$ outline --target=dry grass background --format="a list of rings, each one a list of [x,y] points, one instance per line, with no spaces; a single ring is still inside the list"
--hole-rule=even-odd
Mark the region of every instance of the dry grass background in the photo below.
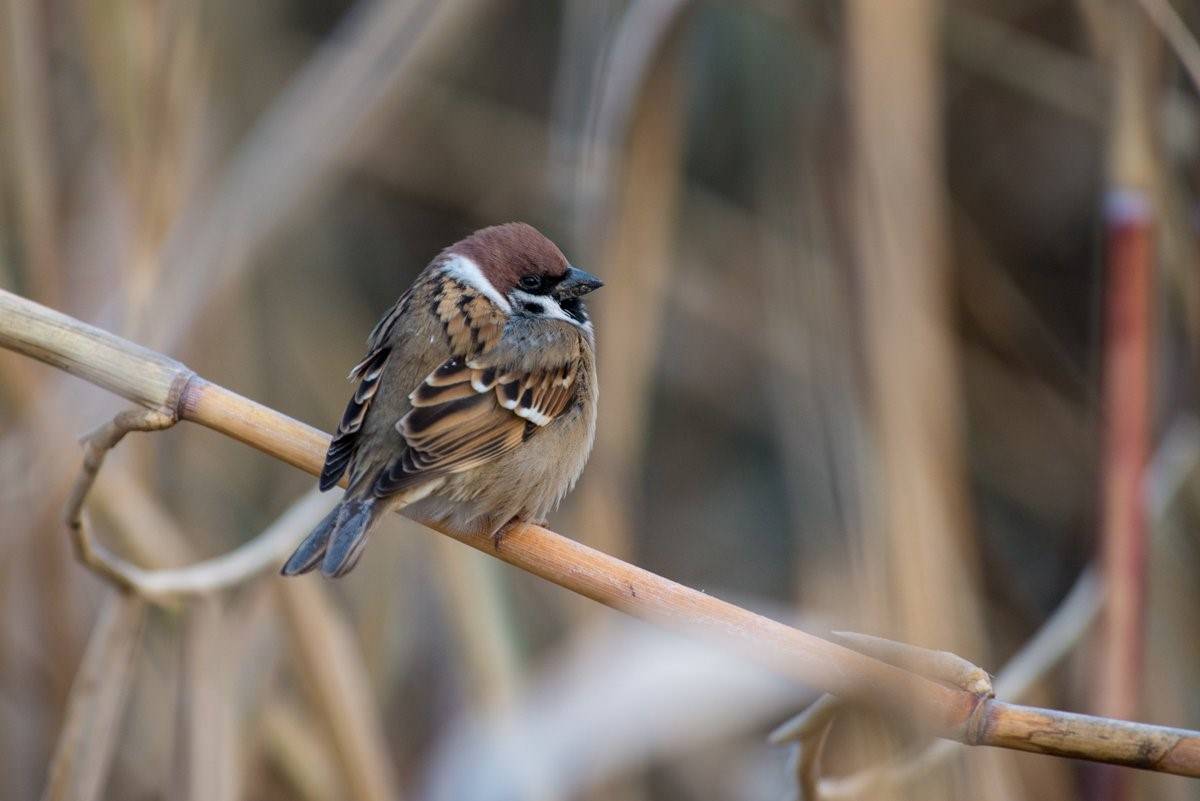
[[[1200,16],[1195,5],[1117,2],[604,2],[600,0],[341,3],[4,2],[0,96],[0,285],[176,355],[210,379],[327,429],[349,391],[341,379],[375,319],[438,248],[479,225],[526,218],[609,283],[595,300],[604,393],[597,454],[554,527],[657,572],[814,629],[853,628],[949,649],[998,670],[1060,604],[1083,567],[1101,552],[1128,616],[1089,629],[1067,659],[1033,683],[1033,702],[1200,727],[1195,349],[1200,323],[1196,236],[1200,103],[1184,68]],[[348,581],[282,590],[271,576],[194,604],[153,611],[122,601],[72,559],[60,517],[81,454],[74,439],[119,408],[106,394],[0,351],[0,798],[740,799],[785,797],[793,788],[784,750],[766,745],[765,733],[807,701],[802,689],[612,613],[397,520]],[[91,513],[100,537],[145,566],[179,565],[229,550],[262,530],[310,487],[303,475],[205,431],[182,428],[125,442],[102,473]],[[1112,778],[1051,758],[972,750],[913,783],[871,790],[870,798],[1197,798],[1194,781],[1123,772]],[[113,702],[81,736],[83,758],[97,764],[86,787],[46,785],[76,675],[93,679]],[[838,726],[826,751],[826,770],[845,774],[909,746],[906,733],[865,717]]]

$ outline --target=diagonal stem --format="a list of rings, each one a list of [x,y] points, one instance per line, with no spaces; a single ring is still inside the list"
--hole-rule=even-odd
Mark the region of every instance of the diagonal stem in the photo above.
[[[730,646],[783,675],[851,701],[864,703],[926,726],[938,736],[974,745],[987,745],[1093,760],[1200,778],[1200,732],[1015,705],[991,699],[982,702],[969,692],[944,686],[678,584],[570,540],[539,526],[521,524],[508,533],[498,550],[489,536],[447,535],[566,588],[640,618]],[[198,377],[177,362],[0,289],[0,346],[23,352],[109,388],[148,408],[173,410],[177,417],[203,425],[316,475],[329,440],[325,434]],[[101,346],[111,357],[100,361],[94,358]]]

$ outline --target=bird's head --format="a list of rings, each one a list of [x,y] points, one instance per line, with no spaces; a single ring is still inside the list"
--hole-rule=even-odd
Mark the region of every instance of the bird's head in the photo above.
[[[597,277],[571,265],[558,247],[529,224],[514,222],[479,230],[449,248],[446,255],[461,257],[461,270],[470,271],[477,268],[480,279],[510,306],[512,314],[563,319],[581,326],[590,325],[581,297],[604,285]]]

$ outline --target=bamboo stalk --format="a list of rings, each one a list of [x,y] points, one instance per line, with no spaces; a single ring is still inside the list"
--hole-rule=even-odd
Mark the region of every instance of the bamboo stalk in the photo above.
[[[514,526],[497,549],[488,535],[449,535],[522,569],[631,615],[731,646],[781,674],[821,690],[897,713],[926,726],[939,736],[968,743],[1095,760],[1200,778],[1200,732],[1092,717],[989,700],[933,682],[676,583],[596,551],[536,525]],[[181,364],[0,289],[0,346],[34,356],[104,387],[121,390],[123,396],[151,409],[164,409],[246,443],[315,474],[321,464],[327,437],[321,432],[198,377]],[[91,361],[96,352],[107,355],[99,363]]]

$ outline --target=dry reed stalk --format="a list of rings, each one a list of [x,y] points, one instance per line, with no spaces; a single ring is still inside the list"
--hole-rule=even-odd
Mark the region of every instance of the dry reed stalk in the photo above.
[[[853,218],[849,227],[863,301],[862,316],[877,479],[861,502],[867,516],[859,558],[863,568],[854,585],[866,601],[866,615],[894,639],[965,653],[977,659],[988,648],[979,601],[975,545],[970,532],[962,441],[963,413],[954,340],[946,240],[940,65],[940,4],[934,0],[908,0],[890,3],[856,0],[847,5],[847,26]],[[932,798],[956,796],[967,785],[981,798],[1001,798],[1012,788],[981,780],[995,756],[973,759],[960,783],[951,775],[930,776],[922,791]]]
[[[1151,294],[1154,283],[1155,247],[1154,193],[1159,169],[1153,115],[1157,70],[1153,34],[1136,9],[1114,9],[1112,135],[1109,154],[1109,193],[1106,201],[1107,271],[1105,295],[1104,391],[1105,447],[1102,498],[1104,565],[1110,597],[1106,611],[1104,656],[1101,661],[1098,707],[1110,714],[1136,714],[1139,703],[1143,641],[1142,635],[1147,535],[1142,485],[1149,454],[1152,319]]]
[[[997,676],[993,684],[997,694],[1018,699],[1028,694],[1037,681],[1070,653],[1098,616],[1103,598],[1099,579],[1095,571],[1090,568],[1083,572],[1064,600],[1033,637],[1009,661]],[[874,798],[887,789],[911,783],[946,763],[950,758],[961,752],[961,744],[940,739],[915,755],[906,755],[889,762],[848,776],[821,779],[813,801],[832,801],[836,799]]]
[[[475,0],[458,0],[436,4],[411,2],[367,2],[354,9],[334,41],[319,50],[261,117],[230,160],[228,167],[213,181],[214,193],[190,206],[168,235],[162,256],[165,284],[161,323],[150,338],[167,348],[181,340],[210,296],[246,269],[249,254],[319,191],[322,181],[341,165],[359,137],[372,128],[383,109],[396,101],[398,90],[407,88],[418,66],[452,49],[485,4]],[[40,394],[39,409],[54,409],[64,402],[57,382]],[[211,276],[199,287],[188,283],[198,274]]]
[[[653,376],[663,339],[661,332],[666,292],[672,271],[671,255],[680,189],[683,132],[681,79],[678,60],[682,3],[642,2],[632,5],[622,19],[608,57],[609,67],[601,93],[598,127],[588,145],[592,159],[600,159],[620,142],[625,144],[618,180],[611,188],[612,210],[593,216],[599,227],[589,237],[596,243],[607,288],[596,308],[596,327],[605,333],[601,349],[620,358],[600,358],[599,368],[606,401],[600,406],[598,426],[608,433],[596,441],[588,475],[578,498],[579,519],[589,522],[589,545],[619,557],[629,557],[633,525],[628,511],[634,504],[635,477],[647,429]]]
[[[143,598],[163,604],[180,595],[209,593],[231,586],[277,564],[328,509],[334,498],[311,492],[296,502],[259,536],[227,554],[173,569],[132,570],[127,575]],[[171,517],[118,465],[109,465],[93,492],[94,500],[112,516],[125,542],[134,544],[143,562],[160,566],[166,557],[173,563],[192,562],[195,557],[185,536]],[[319,704],[343,773],[367,777],[349,785],[353,791],[389,788],[383,795],[352,795],[361,801],[371,801],[383,797],[398,799],[389,767],[376,757],[381,747],[361,745],[381,738],[382,725],[373,709],[360,703],[348,709],[335,709]],[[300,661],[298,667],[310,677],[318,698],[336,697],[342,686],[366,687],[366,671],[356,647],[342,642],[343,648],[335,654],[327,655],[316,641],[338,615],[328,597],[309,594],[300,600],[316,627],[290,630]],[[319,762],[288,776],[306,786],[324,787],[324,769]],[[272,735],[265,741],[271,756],[284,765],[294,765],[289,744]],[[286,604],[291,594],[307,592],[289,582],[273,588]],[[268,704],[264,716],[287,715],[288,701]],[[312,732],[296,730],[294,725],[290,733],[308,742],[314,739]],[[331,664],[332,671],[308,664],[309,659]],[[287,623],[304,626],[305,620],[289,617]],[[330,793],[318,793],[312,797],[329,798]],[[147,533],[153,532],[154,543],[146,541]]]
[[[90,501],[95,512],[111,523],[110,529],[119,536],[121,552],[130,554],[130,560],[149,569],[159,570],[188,564],[196,561],[198,557],[191,545],[189,536],[184,533],[175,519],[147,489],[143,484],[118,462],[106,466],[103,476],[93,488]]]
[[[1200,91],[1200,44],[1187,28],[1186,23],[1168,0],[1137,0],[1146,15],[1160,32],[1163,37],[1170,45],[1196,89]]]
[[[1147,537],[1143,480],[1148,453],[1150,360],[1149,330],[1152,235],[1148,217],[1118,213],[1110,218],[1105,371],[1106,434],[1103,489],[1103,542],[1105,570],[1111,588],[1105,626],[1104,649],[1097,692],[1097,709],[1107,714],[1135,715],[1138,711],[1142,679],[1144,608],[1146,589]]]
[[[729,254],[753,253],[760,277],[757,297],[740,302],[727,297],[735,285],[751,283],[734,261],[724,288],[688,287],[691,292],[708,290],[706,325],[725,323],[729,341],[746,342],[758,350],[759,370],[772,413],[775,448],[789,485],[786,494],[794,543],[793,597],[798,608],[808,606],[845,608],[854,603],[853,589],[830,569],[846,553],[836,546],[853,540],[861,530],[854,499],[860,491],[860,462],[865,454],[864,407],[858,361],[859,343],[849,333],[856,329],[845,265],[839,262],[829,201],[831,183],[823,179],[823,169],[831,151],[825,120],[832,104],[819,86],[819,73],[832,68],[832,54],[818,51],[820,44],[813,40],[804,84],[794,90],[785,145],[770,140],[756,157],[758,219],[743,216],[727,205],[713,208],[719,222],[708,223],[728,241],[746,243],[730,248]],[[741,306],[743,320],[730,312]],[[757,331],[761,337],[746,337],[746,331]],[[743,237],[730,236],[741,228]]]
[[[238,728],[235,724],[234,696],[231,684],[231,664],[237,663],[237,654],[231,652],[222,618],[221,599],[209,595],[193,603],[187,616],[182,643],[181,675],[179,684],[178,735],[182,744],[176,754],[176,785],[188,801],[234,801],[238,796]]]
[[[937,66],[936,4],[930,0],[883,4],[863,0],[850,4],[848,27],[854,138],[855,244],[864,297],[867,351],[883,486],[886,541],[878,544],[894,573],[878,586],[892,588],[877,609],[894,608],[893,622],[902,639],[976,653],[982,648],[979,612],[975,603],[973,546],[967,537],[961,445],[962,412],[957,381],[957,358],[951,336],[948,277],[946,268]]]
[[[272,762],[281,774],[296,797],[305,801],[325,801],[339,797],[341,789],[339,774],[331,759],[327,741],[318,736],[317,728],[295,705],[275,704],[265,709],[259,723],[260,737],[269,753]]]
[[[97,159],[106,159],[114,170],[111,192],[128,211],[128,218],[113,230],[114,239],[121,243],[122,330],[134,336],[139,334],[164,265],[159,254],[171,220],[177,217],[202,176],[202,143],[212,124],[206,114],[209,94],[208,65],[202,53],[200,13],[196,6],[168,4],[131,4],[109,7],[98,4],[81,4],[79,28],[90,91],[94,92],[103,133],[96,137]]]
[[[230,280],[244,270],[250,251],[296,212],[351,149],[353,137],[368,127],[412,74],[407,68],[449,49],[482,4],[474,0],[440,3],[432,19],[427,19],[431,2],[414,9],[414,2],[378,2],[361,4],[340,31],[340,36],[317,53],[257,123],[214,184],[214,192],[206,201],[193,203],[172,229],[162,255],[165,304],[162,322],[152,333],[167,345],[182,340],[203,304],[226,281],[210,280],[198,287],[185,284],[198,274]],[[61,384],[54,383],[40,395],[39,408],[52,410],[63,404]]]
[[[1108,159],[1109,187],[1106,199],[1106,268],[1103,384],[1104,452],[1102,457],[1101,516],[1102,560],[1108,594],[1101,639],[1094,707],[1100,714],[1130,718],[1139,714],[1142,696],[1148,536],[1143,483],[1149,453],[1152,368],[1151,292],[1155,281],[1155,191],[1160,170],[1153,110],[1158,106],[1158,40],[1140,11],[1131,4],[1113,4],[1110,12],[1113,95]],[[1099,795],[1112,801],[1129,797],[1128,779],[1107,769],[1094,777]]]
[[[365,801],[400,798],[390,764],[384,756],[382,726],[368,697],[366,672],[356,647],[327,598],[298,583],[288,582],[276,587],[285,609],[296,613],[286,617],[297,649],[300,669],[307,674],[327,723],[353,798]],[[177,595],[213,592],[254,575],[273,560],[280,560],[327,510],[331,499],[312,492],[290,508],[260,536],[228,554],[184,568],[146,572],[113,557],[103,564],[104,572],[130,591],[145,594],[136,597],[162,602]],[[171,553],[188,554],[185,539],[170,518],[149,499],[134,507],[147,515],[120,513],[121,527],[146,528],[151,522]],[[103,450],[92,456],[92,465],[76,488],[71,517],[76,518],[88,489],[99,470]],[[107,500],[110,507],[119,505],[109,489]],[[135,482],[126,481],[124,488],[138,487]],[[323,640],[326,636],[334,639],[332,645]]]
[[[318,588],[291,581],[276,587],[298,658],[298,666],[307,678],[329,728],[332,741],[340,759],[350,796],[361,801],[399,800],[398,785],[386,755],[382,726],[371,702],[366,671],[351,633],[339,618],[330,599]],[[332,499],[311,491],[258,537],[227,554],[187,567],[171,570],[143,571],[115,560],[107,567],[131,590],[157,602],[182,594],[209,593],[235,584],[278,564],[328,509]]]
[[[345,36],[323,50],[261,122],[233,162],[211,203],[193,205],[202,212],[183,217],[184,225],[175,231],[185,240],[183,264],[166,294],[181,300],[156,333],[177,342],[208,293],[195,291],[195,287],[179,287],[178,274],[188,279],[216,263],[234,273],[245,264],[248,251],[306,198],[347,149],[351,132],[362,132],[364,124],[393,92],[412,57],[442,50],[444,37],[425,35],[426,29],[404,4],[379,2],[355,16],[359,26],[349,26]],[[452,29],[470,3],[440,3],[435,16],[443,35]],[[153,223],[170,215],[155,216],[163,207],[153,183],[133,182],[148,191],[149,241],[159,238]],[[214,258],[198,267],[186,258],[207,254],[196,242],[222,247],[236,244],[232,258]],[[43,408],[56,408],[60,397],[57,391],[43,395]],[[313,119],[329,111],[333,124],[324,125]],[[247,230],[227,224],[229,219],[248,221]],[[167,268],[179,267],[167,253]],[[64,586],[64,582],[51,581],[44,586]],[[65,598],[65,593],[55,593],[50,600]],[[31,258],[25,262],[40,268],[39,262]],[[425,2],[423,9],[429,12],[433,4]],[[60,555],[51,564],[62,565]],[[61,624],[52,630],[67,631]],[[54,615],[55,620],[68,619],[62,615]],[[241,169],[251,163],[253,170]]]
[[[1051,44],[1017,26],[959,4],[951,3],[946,6],[946,43],[949,57],[957,64],[984,75],[1059,113],[1098,125],[1103,124],[1106,111],[1102,75],[1093,61]],[[1091,6],[1100,5],[1090,0],[1083,0],[1082,5]]]
[[[26,269],[25,282],[33,296],[50,305],[62,304],[57,171],[54,161],[54,129],[50,108],[51,90],[46,55],[51,49],[44,18],[48,8],[25,0],[7,0],[3,10],[7,85],[6,98],[10,106],[5,110],[11,139],[12,167],[16,177],[16,202]]]
[[[462,547],[449,538],[439,537],[432,544],[432,556],[437,574],[435,583],[446,602],[457,642],[462,651],[471,690],[470,699],[480,712],[480,718],[486,720],[511,721],[517,705],[526,673],[518,646],[519,637],[514,636],[513,606],[505,592],[499,565],[477,553],[464,553]],[[549,801],[553,796],[533,771],[521,774],[519,797],[524,801]]]
[[[613,72],[604,67],[619,38],[614,35],[620,22],[629,11],[613,5],[596,3],[591,0],[567,0],[563,4],[562,19],[558,36],[558,54],[555,66],[549,126],[538,121],[530,126],[543,136],[548,135],[548,164],[544,169],[547,182],[538,188],[556,199],[561,198],[570,232],[565,240],[574,246],[588,241],[587,223],[595,214],[595,204],[589,180],[582,169],[581,149],[590,145],[585,138],[588,131],[592,131],[601,81]],[[598,178],[606,182],[607,175]]]
[[[179,219],[168,234],[162,257],[165,263],[164,288],[148,340],[166,349],[176,343],[211,297],[227,288],[249,265],[255,248],[335,183],[329,180],[363,138],[369,138],[383,111],[397,102],[399,94],[424,63],[449,51],[486,4],[477,0],[402,0],[376,0],[354,6],[337,32],[296,75],[244,139],[227,166],[215,180],[212,196]]]
[[[325,586],[314,582],[289,582],[290,586],[280,588],[279,598],[300,660],[299,666],[314,693],[317,705],[331,728],[332,739],[344,767],[343,776],[348,796],[363,801],[400,801],[399,785],[386,750],[386,742],[378,720],[365,671],[358,662],[358,648],[351,628],[332,609]]]
[[[49,767],[49,778],[41,801],[100,801],[118,741],[117,734],[133,672],[147,605],[136,596],[120,596],[109,599],[95,624],[83,659],[72,686],[62,730]]]
[[[512,709],[521,685],[521,656],[516,647],[516,638],[507,635],[512,629],[510,604],[502,591],[501,578],[489,563],[473,554],[465,554],[449,539],[440,538],[433,543],[432,557],[437,575],[436,586],[445,600],[470,679],[473,701],[489,714],[503,715]]]
[[[852,431],[844,438],[834,439],[834,410],[851,405],[835,407],[829,403],[837,391],[847,389],[842,371],[835,364],[840,346],[851,346],[827,335],[833,329],[826,327],[843,309],[839,288],[827,281],[830,260],[814,253],[823,249],[816,208],[807,204],[810,194],[801,202],[800,224],[806,235],[784,245],[765,233],[760,239],[756,257],[762,271],[761,307],[763,315],[761,341],[756,342],[761,353],[761,372],[772,412],[770,421],[787,486],[788,515],[793,543],[793,596],[797,609],[815,601],[822,588],[816,577],[830,565],[805,558],[814,552],[805,548],[813,540],[820,543],[840,534],[843,541],[852,536],[836,500],[847,491],[838,450],[851,451],[857,438]],[[772,197],[777,209],[786,208],[787,201]],[[824,476],[822,484],[810,480],[814,474]],[[806,254],[800,242],[813,243]],[[722,316],[719,300],[713,311]],[[764,220],[759,226],[766,230],[770,224]],[[808,155],[799,147],[801,161]],[[832,359],[819,356],[833,351]]]
[[[940,736],[975,745],[992,745],[1200,777],[1200,732],[1080,715],[989,700],[933,682],[657,576],[532,524],[513,527],[497,549],[489,535],[451,535],[471,546],[564,587],[639,618],[732,647],[781,674],[827,692],[898,714]],[[204,380],[178,362],[5,291],[0,291],[0,346],[44,361],[122,395],[138,405],[198,423],[316,475],[322,462],[328,435]],[[299,620],[307,617],[304,603],[295,603],[292,611]],[[352,694],[338,700],[353,708],[357,703]],[[312,582],[291,582],[298,588],[320,587]]]
[[[52,108],[55,87],[50,79],[51,30],[47,22],[48,7],[26,0],[8,0],[1,12],[4,46],[5,114],[12,173],[15,178],[15,207],[25,284],[30,292],[47,304],[56,305],[64,303],[63,291],[59,179],[55,148],[57,133]],[[30,599],[31,613],[42,618],[36,625],[41,630],[52,661],[57,664],[70,664],[79,657],[74,599],[69,591],[49,594],[39,593]],[[61,544],[41,538],[35,540],[31,564],[38,573],[38,587],[63,587]],[[59,714],[68,692],[65,671],[51,676],[53,709]],[[45,508],[43,515],[34,512],[34,528],[52,527],[54,510]],[[41,382],[33,381],[31,391]]]

